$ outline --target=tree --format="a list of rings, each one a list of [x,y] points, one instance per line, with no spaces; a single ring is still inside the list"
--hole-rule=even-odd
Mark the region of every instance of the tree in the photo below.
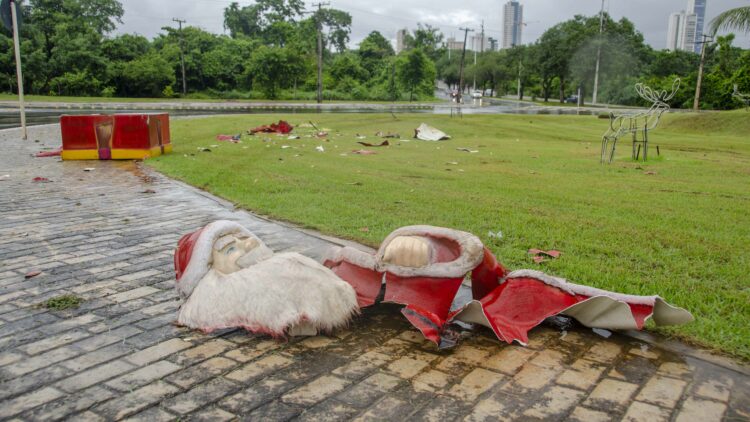
[[[246,74],[252,78],[253,84],[259,88],[268,98],[273,99],[277,98],[280,89],[291,86],[292,81],[296,80],[304,73],[304,62],[301,56],[295,52],[287,48],[273,48],[265,46],[260,46],[253,54],[247,67]]]
[[[409,93],[409,100],[413,102],[415,93],[420,94],[429,95],[433,94],[436,72],[434,64],[424,52],[420,49],[414,49],[403,52],[400,56],[396,66],[396,73],[399,80]]]
[[[304,8],[304,2],[301,0],[258,0],[254,4],[240,8],[239,4],[235,2],[231,3],[224,11],[224,27],[230,31],[231,37],[236,38],[242,36],[253,38],[263,38],[266,32],[277,24],[283,22],[293,22],[301,15]]]
[[[384,64],[386,58],[394,55],[395,54],[390,42],[379,31],[372,31],[367,37],[360,42],[358,53],[362,63],[362,66],[372,74],[376,73]]]
[[[750,33],[750,6],[745,6],[727,10],[721,13],[712,20],[709,26],[709,32],[714,35],[720,30],[735,30],[747,33]]]
[[[438,29],[427,24],[424,25],[419,22],[418,28],[411,33],[406,35],[405,42],[407,49],[421,49],[431,60],[436,61],[442,56],[445,50],[443,43],[444,36]]]
[[[144,96],[157,97],[161,96],[165,88],[174,84],[176,80],[174,71],[171,65],[166,60],[156,53],[152,53],[133,60],[124,64],[121,69],[121,76],[123,81],[122,94],[129,96]]]

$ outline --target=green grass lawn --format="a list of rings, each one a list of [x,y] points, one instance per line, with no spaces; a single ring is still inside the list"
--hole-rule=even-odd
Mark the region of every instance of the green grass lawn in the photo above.
[[[687,308],[697,317],[695,323],[661,332],[748,359],[750,353],[750,151],[750,112],[668,115],[651,137],[651,159],[647,164],[630,161],[628,140],[622,141],[614,164],[599,165],[600,139],[608,121],[589,116],[546,116],[468,115],[461,119],[429,114],[398,115],[364,114],[301,115],[248,115],[173,121],[174,154],[147,161],[154,168],[262,214],[375,246],[391,231],[404,225],[425,224],[450,227],[476,233],[509,269],[534,268],[580,283],[631,294],[659,294],[672,303]],[[319,127],[331,129],[330,141],[307,138],[292,140],[275,136],[243,136],[243,144],[215,142],[215,134],[232,134],[286,117],[296,124],[313,120]],[[367,142],[379,142],[375,131],[398,132],[405,138],[386,148],[371,148],[379,154],[367,156],[351,154],[359,148],[355,134],[367,134]],[[446,142],[427,142],[411,139],[414,127],[424,121],[454,136]],[[561,259],[535,265],[526,251],[531,248],[562,250]],[[491,238],[487,233],[502,231],[502,239]],[[198,147],[209,147],[212,152],[199,152]],[[463,146],[477,153],[457,151]],[[302,136],[313,129],[299,129]]]

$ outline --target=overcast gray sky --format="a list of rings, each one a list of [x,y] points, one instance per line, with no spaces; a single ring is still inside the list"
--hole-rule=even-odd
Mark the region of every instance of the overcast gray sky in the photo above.
[[[385,37],[393,39],[397,30],[404,27],[413,28],[420,22],[439,27],[446,36],[459,35],[458,27],[465,26],[474,27],[478,31],[483,18],[487,35],[498,39],[502,38],[501,10],[505,0],[330,0],[332,7],[349,12],[353,18],[351,39],[353,47],[372,30],[379,30]],[[233,0],[121,0],[125,9],[123,23],[115,33],[137,33],[151,38],[159,33],[161,27],[175,25],[171,18],[185,19],[188,23],[214,33],[223,33],[223,10]],[[665,48],[668,14],[687,8],[687,0],[605,0],[605,7],[615,19],[626,17],[635,23],[636,28],[643,33],[647,42],[656,49]],[[524,20],[527,24],[523,33],[523,44],[533,42],[548,28],[577,14],[593,15],[598,13],[601,6],[601,0],[520,0],[524,7]],[[706,22],[726,9],[750,5],[750,0],[708,0]],[[735,45],[750,49],[750,35],[738,35]],[[240,5],[253,4],[251,0],[237,0]]]

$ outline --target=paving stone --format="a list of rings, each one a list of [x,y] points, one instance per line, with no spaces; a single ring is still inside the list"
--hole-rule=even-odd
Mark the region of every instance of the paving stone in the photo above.
[[[463,420],[467,422],[483,422],[504,421],[508,421],[512,420],[507,409],[507,402],[503,400],[499,400],[495,397],[491,396],[478,402],[467,416]]]
[[[236,414],[247,414],[264,403],[272,401],[296,386],[291,381],[278,378],[270,377],[259,381],[250,387],[244,389],[235,394],[231,395],[219,402],[219,406]]]
[[[483,393],[487,391],[499,383],[504,382],[507,378],[503,375],[480,368],[477,368],[464,377],[461,382],[449,390],[449,394],[464,401],[474,401]]]
[[[534,405],[523,413],[524,416],[543,419],[557,417],[567,414],[569,410],[573,407],[583,398],[585,393],[564,387],[554,386],[545,393],[541,398],[537,399]]]
[[[625,406],[638,388],[638,385],[611,379],[604,379],[593,390],[584,404],[589,407],[605,409],[614,406]]]
[[[68,378],[55,384],[58,387],[69,392],[74,392],[91,386],[118,376],[135,368],[136,367],[122,360],[117,360],[80,373],[74,376]]]
[[[422,392],[434,392],[441,391],[451,382],[451,376],[437,370],[431,370],[422,373],[415,378],[412,383],[414,390]]]
[[[174,360],[178,365],[188,365],[199,362],[222,353],[230,348],[235,347],[234,343],[221,339],[213,339],[195,347],[183,351],[175,355]]]
[[[234,383],[222,378],[218,378],[194,387],[188,391],[165,401],[161,405],[179,414],[185,414],[218,400],[237,389],[237,385]]]
[[[533,390],[541,389],[543,387],[551,383],[555,378],[559,371],[554,369],[538,367],[527,363],[512,379],[514,384],[524,389]]]
[[[304,340],[299,343],[300,345],[308,348],[315,349],[322,348],[331,344],[334,340],[330,338],[321,336],[313,336],[315,337],[310,337]]]
[[[107,382],[106,385],[114,389],[122,391],[130,391],[166,376],[181,369],[181,366],[172,363],[167,361],[158,361],[154,363]]]
[[[227,421],[236,420],[236,415],[221,409],[213,407],[209,407],[209,408],[201,410],[190,415],[190,422],[222,422]]]
[[[640,347],[635,347],[630,349],[628,353],[633,355],[640,356],[645,358],[654,360],[659,359],[660,355],[659,352],[651,348],[644,344]]]
[[[170,413],[165,410],[155,406],[129,417],[123,421],[130,422],[161,422],[176,421],[177,419],[175,415]]]
[[[4,399],[37,389],[41,386],[46,385],[63,378],[71,375],[73,371],[58,365],[52,365],[24,375],[19,377],[15,377],[3,382],[0,391],[0,400]]]
[[[669,376],[680,378],[684,378],[689,377],[691,372],[689,367],[683,363],[669,362],[665,362],[659,366],[658,372],[664,375]]]
[[[402,400],[392,396],[389,396],[378,402],[374,405],[366,412],[354,420],[357,421],[372,421],[395,420],[404,420],[413,410],[411,404],[407,401]]]
[[[683,404],[674,422],[710,421],[720,421],[726,412],[727,406],[726,404],[713,401],[690,397]]]
[[[78,372],[120,357],[125,355],[131,353],[132,349],[128,346],[121,343],[117,343],[79,356],[61,363],[61,365],[74,371]]]
[[[81,391],[73,395],[66,396],[55,401],[41,406],[30,412],[24,415],[24,419],[31,420],[55,421],[65,418],[71,414],[82,411],[98,403],[103,402],[113,397],[115,393],[99,386],[92,387]]]
[[[617,357],[619,356],[622,351],[622,346],[608,341],[603,341],[594,344],[584,355],[588,359],[607,364],[613,361]]]
[[[601,411],[596,411],[581,406],[575,408],[569,417],[571,422],[608,422],[612,420],[612,419],[608,413]]]
[[[160,359],[184,349],[191,347],[193,343],[177,338],[172,338],[156,345],[137,352],[125,358],[131,363],[138,366],[142,366]]]
[[[403,357],[387,365],[387,369],[402,378],[407,379],[412,378],[424,369],[428,364],[420,360]]]
[[[247,382],[248,380],[255,379],[261,376],[291,365],[294,362],[290,359],[280,355],[271,355],[247,364],[239,369],[232,372],[226,375],[226,378],[241,382]]]
[[[438,395],[431,401],[414,415],[411,417],[415,420],[438,422],[442,422],[448,420],[454,420],[461,416],[463,411],[463,407],[461,401],[451,397]]]
[[[288,420],[296,416],[301,413],[303,409],[299,407],[278,401],[274,401],[257,408],[248,415],[248,420],[270,421],[281,420]]]
[[[347,405],[338,401],[329,399],[311,408],[305,410],[298,418],[298,420],[307,422],[328,421],[348,421],[359,412],[359,409]]]
[[[65,393],[52,387],[44,387],[40,389],[6,401],[0,402],[0,418],[8,418],[19,414],[25,411],[52,401],[57,399],[65,395]]]
[[[229,359],[220,357],[216,357],[185,369],[165,379],[183,388],[188,388],[195,384],[199,383],[223,373],[238,365],[238,363]]]
[[[556,382],[561,385],[567,386],[583,390],[587,390],[595,384],[607,368],[594,362],[589,361],[585,359],[579,359],[571,365],[570,369],[563,372],[558,378]]]
[[[481,363],[483,367],[501,372],[507,375],[514,375],[536,352],[527,348],[512,346],[507,346],[499,352]]]
[[[224,356],[239,362],[247,362],[255,359],[270,351],[278,349],[281,345],[277,342],[272,340],[268,340],[264,341],[261,341],[257,343],[236,348],[226,353]]]
[[[647,382],[635,399],[644,402],[653,404],[671,409],[675,407],[683,392],[687,383],[684,381],[662,376],[656,375]]]
[[[695,394],[701,397],[716,400],[722,402],[728,402],[732,388],[735,385],[732,379],[721,376],[717,378],[704,381],[697,385],[695,389]]]
[[[162,381],[157,381],[153,383],[127,394],[115,398],[92,409],[95,413],[109,420],[120,419],[136,413],[154,404],[159,402],[165,397],[177,393],[179,389]]]
[[[286,394],[282,398],[282,402],[296,404],[302,406],[309,406],[319,402],[341,391],[349,385],[350,381],[334,376],[326,375],[296,389]]]
[[[333,374],[352,379],[360,378],[382,366],[392,360],[390,356],[377,352],[371,351],[363,354],[354,360],[334,370]]]

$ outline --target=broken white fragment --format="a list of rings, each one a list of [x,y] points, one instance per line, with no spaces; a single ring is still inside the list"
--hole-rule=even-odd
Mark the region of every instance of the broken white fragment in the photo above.
[[[439,130],[424,123],[422,123],[415,131],[415,137],[421,140],[430,141],[437,141],[446,140],[450,139],[450,136],[443,132]]]
[[[323,146],[317,146],[316,149],[319,152],[325,152],[325,150]]]

